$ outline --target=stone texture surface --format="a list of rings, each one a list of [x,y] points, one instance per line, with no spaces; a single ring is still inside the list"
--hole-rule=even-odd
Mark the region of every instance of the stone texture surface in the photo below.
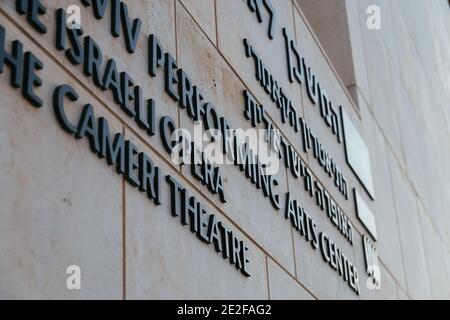
[[[192,81],[199,84],[207,101],[214,101],[217,112],[225,117],[233,128],[249,129],[252,125],[243,118],[244,103],[243,92],[245,86],[208,41],[204,41],[206,37],[184,10],[178,10],[178,28],[186,35],[179,41],[180,57],[180,64],[186,67],[186,72],[192,75]],[[274,209],[269,199],[264,197],[263,193],[254,186],[236,166],[230,164],[219,166],[224,179],[224,188],[227,202],[222,204],[217,196],[207,195],[247,232],[253,236],[263,247],[287,269],[294,274],[294,259],[292,255],[292,244],[289,227],[279,223],[283,212]],[[284,168],[280,166],[280,170],[276,176],[280,186],[275,188],[282,200],[284,194],[287,190],[286,174]],[[192,121],[185,112],[180,112],[180,126],[189,130],[193,134],[193,125]],[[183,174],[191,179],[190,166],[183,166]],[[203,192],[209,193],[201,183],[194,180],[196,185],[202,188]],[[267,234],[272,234],[272,237],[267,237]]]
[[[181,3],[185,6],[188,11],[194,18],[198,24],[204,31],[212,42],[216,44],[216,28],[215,1],[207,0],[182,0]]]
[[[373,172],[378,174],[373,175],[375,189],[377,192],[377,199],[383,199],[380,201],[369,201],[365,202],[371,207],[374,214],[377,225],[377,230],[379,237],[377,242],[378,252],[380,258],[404,289],[406,286],[406,281],[401,249],[398,218],[395,209],[394,196],[389,165],[389,158],[387,152],[387,146],[381,130],[380,130],[368,109],[368,105],[360,104],[360,108],[363,118],[367,124],[364,128],[364,134],[366,141],[370,147]]]
[[[296,282],[285,272],[272,260],[268,259],[267,261],[268,265],[268,274],[269,282],[268,282],[270,297],[271,300],[310,300],[314,297],[304,289],[300,284]]]
[[[391,153],[389,157],[390,164],[392,183],[396,207],[396,213],[398,221],[404,267],[408,291],[413,299],[426,299],[430,297],[428,275],[425,259],[422,239],[420,231],[420,224],[417,205],[414,194],[407,182],[401,168],[397,167]]]
[[[170,298],[229,299],[427,299],[450,298],[450,217],[447,213],[450,202],[450,176],[448,139],[450,135],[450,58],[450,11],[446,0],[319,0],[272,0],[277,16],[274,40],[267,37],[268,17],[263,7],[261,24],[243,0],[127,0],[129,15],[142,19],[142,30],[135,53],[131,56],[125,49],[123,31],[117,39],[110,35],[110,7],[105,12],[105,19],[95,20],[92,7],[80,5],[84,32],[100,45],[105,59],[114,57],[120,71],[127,71],[144,90],[146,97],[156,100],[156,120],[168,115],[182,127],[192,131],[192,121],[164,91],[164,71],[161,67],[153,79],[147,72],[147,35],[154,34],[200,88],[206,100],[211,101],[234,128],[251,128],[243,116],[244,102],[242,91],[249,90],[268,112],[271,120],[298,152],[320,182],[344,211],[354,226],[355,243],[351,245],[305,192],[302,180],[294,178],[282,164],[277,176],[282,209],[275,210],[268,199],[234,165],[220,165],[227,202],[223,203],[192,176],[188,167],[173,165],[158,136],[149,137],[116,105],[110,92],[100,90],[83,73],[83,66],[72,66],[63,53],[55,49],[55,9],[69,6],[73,1],[40,0],[48,10],[40,19],[48,26],[48,34],[40,35],[15,9],[14,1],[0,1],[0,23],[6,30],[7,52],[13,39],[18,39],[44,62],[44,69],[38,72],[44,82],[36,91],[43,98],[44,106],[35,110],[9,82],[9,66],[0,75],[0,268],[0,298],[63,299],[166,299]],[[162,205],[156,206],[89,150],[87,139],[76,140],[62,130],[56,121],[52,107],[52,91],[61,83],[71,84],[81,96],[68,113],[75,120],[82,104],[92,103],[96,116],[104,116],[109,122],[111,131],[122,131],[161,168],[163,175],[171,173],[250,246],[252,277],[246,278],[171,216],[168,184],[163,180],[161,184]],[[339,145],[320,115],[318,106],[310,102],[304,85],[288,82],[282,27],[286,27],[336,106],[342,105],[369,147],[376,198],[372,201],[346,163],[343,143]],[[298,114],[304,118],[348,179],[350,199],[344,199],[312,154],[301,151],[301,135],[281,121],[280,111],[256,80],[253,60],[245,57],[243,41],[249,40],[266,66],[279,82]],[[284,217],[285,195],[289,191],[310,214],[321,231],[325,231],[359,270],[361,295],[357,296],[334,270],[324,263],[319,249],[315,251]],[[381,277],[381,290],[367,289],[361,236],[368,233],[356,217],[351,191],[353,187],[359,191],[375,215],[379,237],[377,244]],[[81,290],[66,290],[66,267],[75,264],[82,269]],[[371,3],[381,8],[382,29],[373,31],[366,29],[367,7]],[[330,3],[339,7],[339,18],[319,16]]]
[[[29,105],[18,90],[13,90],[5,80],[0,82],[0,91],[9,93],[2,95],[0,114],[0,143],[1,153],[0,160],[1,186],[0,201],[2,205],[0,217],[1,242],[0,249],[2,256],[0,264],[0,298],[5,299],[120,299],[122,295],[122,237],[121,226],[123,206],[122,191],[122,182],[113,169],[107,166],[90,151],[88,141],[76,140],[60,128],[50,105],[38,110]],[[26,50],[31,50],[41,58],[46,68],[39,75],[48,80],[37,92],[46,102],[50,101],[55,87],[60,84],[70,83],[80,95],[78,102],[70,107],[70,119],[76,119],[81,112],[82,103],[98,104],[96,100],[82,89],[73,78],[61,71],[60,67],[33,44],[14,26],[2,16],[0,22],[10,33],[23,42]],[[68,291],[66,287],[66,268],[71,265],[78,265],[81,269],[81,290]],[[102,108],[96,108],[97,114],[109,117],[111,130],[121,131],[123,127]]]
[[[170,212],[170,188],[164,179],[161,184],[162,205],[156,206],[136,189],[127,185],[125,190],[126,202],[126,214],[125,218],[126,234],[126,298],[131,299],[226,299],[232,297],[238,299],[267,299],[267,283],[265,263],[265,257],[262,251],[236,228],[235,224],[213,208],[208,199],[196,192],[190,190],[190,194],[194,196],[205,205],[207,212],[215,214],[217,219],[234,232],[249,246],[250,273],[252,277],[244,277],[236,268],[214,251],[213,245],[205,245],[190,231],[189,227],[181,225],[179,218],[173,218]],[[165,164],[140,143],[136,137],[126,132],[127,136],[142,150],[148,154],[156,166],[163,168]],[[162,169],[163,176],[167,175],[178,176],[175,170]],[[191,189],[190,182],[184,178],[177,178],[178,182]]]

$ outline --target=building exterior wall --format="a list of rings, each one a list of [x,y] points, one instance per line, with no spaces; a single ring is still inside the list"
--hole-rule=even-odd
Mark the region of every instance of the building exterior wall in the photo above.
[[[43,35],[16,9],[16,1],[0,0],[0,24],[5,30],[5,51],[10,53],[12,40],[18,40],[44,64],[36,73],[42,80],[42,86],[32,89],[42,100],[42,107],[36,108],[23,96],[23,89],[10,86],[11,68],[5,64],[0,79],[0,299],[65,299],[188,299],[450,299],[450,183],[449,159],[450,103],[450,7],[445,0],[345,1],[351,45],[355,84],[343,83],[296,1],[284,0],[272,1],[276,16],[273,40],[268,35],[269,17],[265,9],[260,24],[245,0],[125,0],[131,20],[141,18],[141,31],[134,54],[127,51],[123,29],[118,38],[111,35],[111,3],[107,7],[102,19],[94,18],[94,8],[79,1],[40,0],[47,12],[37,17],[48,29]],[[204,97],[235,128],[249,129],[253,126],[244,116],[244,91],[249,92],[268,113],[269,119],[298,153],[311,172],[347,216],[353,227],[353,243],[349,242],[305,190],[303,178],[296,178],[282,162],[276,176],[280,205],[279,210],[235,165],[220,165],[226,203],[193,177],[188,165],[175,165],[163,146],[159,124],[162,117],[170,116],[178,127],[193,131],[193,122],[186,110],[169,96],[165,88],[163,67],[159,67],[154,77],[148,74],[149,55],[148,38],[150,34],[156,35],[162,46],[200,89]],[[82,65],[73,65],[64,52],[56,48],[57,23],[55,11],[73,4],[80,6],[83,37],[89,35],[100,47],[105,60],[114,58],[118,70],[127,72],[142,89],[146,98],[155,100],[155,135],[150,136],[117,104],[110,90],[101,90],[90,77],[84,74]],[[76,122],[84,104],[92,104],[95,116],[107,119],[111,132],[121,132],[160,169],[160,204],[156,204],[91,151],[87,137],[76,139],[61,128],[54,111],[55,88],[63,84],[72,86],[79,95],[77,102],[65,101],[69,120]],[[283,27],[287,30],[337,109],[341,106],[368,146],[375,195],[373,200],[347,162],[344,142],[339,142],[320,114],[320,107],[309,99],[305,82],[289,81]],[[172,214],[173,197],[166,175],[172,176],[203,204],[207,212],[223,223],[248,247],[250,277],[246,276],[214,250],[214,245],[202,242]],[[245,56],[244,38],[251,45],[291,101],[297,116],[304,119],[337,164],[347,180],[348,200],[342,194],[310,151],[303,152],[301,133],[282,121],[280,110],[256,79],[254,60]],[[318,232],[325,232],[358,270],[359,294],[322,257],[321,248],[314,248],[285,215],[286,193],[297,200],[316,223]],[[381,289],[369,290],[362,236],[368,236],[376,244],[381,277]],[[356,215],[353,188],[357,190],[375,217],[378,236],[374,240]],[[368,30],[366,9],[371,3],[381,7],[382,30]],[[66,270],[72,264],[81,268],[81,290],[68,290]],[[348,93],[349,84],[356,91]]]

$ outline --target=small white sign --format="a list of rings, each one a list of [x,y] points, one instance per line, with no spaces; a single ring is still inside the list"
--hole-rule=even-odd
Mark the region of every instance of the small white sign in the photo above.
[[[357,216],[359,219],[375,240],[377,240],[377,232],[376,221],[375,217],[370,209],[359,193],[356,189],[354,189],[354,193],[356,210]]]
[[[356,175],[371,198],[373,200],[375,200],[375,192],[373,183],[371,166],[370,155],[368,147],[364,140],[347,114],[341,106],[341,115],[344,135],[346,159],[348,164]]]

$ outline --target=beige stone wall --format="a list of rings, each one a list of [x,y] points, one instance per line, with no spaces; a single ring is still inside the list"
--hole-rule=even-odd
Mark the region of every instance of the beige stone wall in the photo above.
[[[142,33],[135,53],[131,55],[125,49],[123,37],[113,38],[110,33],[110,10],[100,21],[79,1],[42,0],[48,12],[40,18],[48,28],[47,34],[41,35],[15,9],[14,1],[0,0],[0,23],[5,29],[8,52],[12,40],[19,40],[45,64],[39,73],[44,85],[35,90],[43,100],[43,108],[35,109],[9,83],[9,69],[6,65],[0,79],[0,298],[128,299],[373,299],[450,298],[450,220],[447,209],[450,196],[447,139],[449,135],[450,67],[449,60],[450,8],[445,0],[385,1],[370,1],[382,6],[382,31],[369,31],[365,26],[367,1],[346,0],[346,4],[358,98],[357,107],[339,77],[296,2],[289,0],[272,0],[277,13],[276,36],[272,41],[267,36],[267,20],[260,24],[242,0],[127,0],[130,16],[142,19]],[[282,210],[275,210],[269,202],[234,165],[220,166],[227,202],[222,203],[191,175],[189,168],[174,165],[163,148],[159,134],[149,138],[115,103],[111,93],[97,88],[83,73],[82,66],[72,66],[63,53],[55,49],[55,10],[75,3],[81,7],[83,31],[99,44],[105,57],[114,57],[119,70],[126,70],[156,103],[156,119],[169,115],[180,127],[192,129],[192,121],[164,91],[163,69],[153,78],[147,74],[147,35],[153,33],[201,89],[204,96],[234,127],[247,129],[252,126],[243,116],[244,105],[243,90],[249,90],[269,113],[271,119],[349,218],[354,226],[354,246],[350,244],[304,191],[302,180],[294,178],[283,165],[277,173]],[[55,87],[64,83],[72,85],[80,95],[77,105],[92,103],[96,115],[107,118],[112,132],[122,132],[163,171],[163,176],[171,174],[249,246],[251,277],[244,276],[206,244],[200,241],[170,213],[170,191],[165,179],[161,179],[161,205],[157,206],[91,152],[87,139],[76,140],[60,128],[53,111],[52,97]],[[368,233],[356,216],[352,195],[346,200],[310,153],[301,152],[301,136],[281,121],[279,110],[255,79],[253,61],[245,56],[243,38],[248,39],[290,98],[298,114],[305,119],[341,168],[351,188],[359,190],[376,217],[378,233],[377,245],[382,279],[381,290],[368,290],[361,236]],[[307,96],[305,86],[288,82],[282,26],[287,28],[333,101],[342,105],[369,146],[376,199],[372,202],[346,162],[343,144],[339,144]],[[284,195],[288,191],[294,196],[358,269],[361,294],[357,296],[342,278],[324,262],[319,250],[314,250],[284,217]],[[66,267],[73,264],[80,265],[82,272],[82,290],[67,290],[66,285]],[[81,109],[73,108],[71,116],[76,117]]]

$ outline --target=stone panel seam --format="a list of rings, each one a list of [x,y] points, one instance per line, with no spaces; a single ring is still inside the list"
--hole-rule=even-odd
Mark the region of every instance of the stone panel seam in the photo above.
[[[434,284],[431,283],[431,279],[427,279],[430,281],[428,281],[430,296],[431,299],[436,299],[434,296],[433,291],[432,289]],[[425,267],[427,271],[427,277],[430,271],[428,259],[425,258]],[[419,223],[419,227],[420,235],[422,238],[423,240],[423,228],[421,223]],[[431,222],[431,219],[429,219],[430,221],[428,222]],[[443,298],[441,297],[440,297],[441,300]],[[438,296],[437,298],[438,300],[439,298]],[[445,265],[445,260],[444,263]],[[419,218],[420,220],[420,217]]]
[[[177,6],[179,2],[178,0],[173,0],[174,6],[174,20],[175,40],[175,52],[176,58],[177,64],[179,60],[178,43],[178,33],[177,14]],[[177,108],[177,124],[178,128],[180,128],[181,122],[181,113],[180,108]],[[176,170],[181,174],[182,174],[182,164],[178,165]]]
[[[397,286],[402,289],[409,298],[411,298],[409,294],[406,289],[408,289],[403,287],[387,265],[386,265],[381,257],[378,257],[379,261],[380,264],[385,268],[386,272],[390,275]]]
[[[269,273],[268,262],[268,258],[266,254],[265,259],[265,266],[266,272],[267,290],[267,294],[268,300],[271,300],[270,291],[270,284]]]
[[[202,31],[203,33],[210,41],[216,48],[216,46],[214,43],[215,40],[216,42],[217,36],[214,36],[214,40],[213,38],[212,40],[204,28],[201,25],[200,21],[195,17],[183,2],[183,0],[174,0],[177,2],[182,6],[189,15],[195,22]],[[214,1],[213,5],[215,6],[215,0],[211,0]],[[215,12],[215,8],[214,9]],[[214,20],[216,20],[215,18]]]
[[[298,279],[297,264],[296,259],[295,248],[294,233],[294,229],[291,224],[290,228],[291,232],[292,250],[293,257],[294,261],[294,268],[295,278]],[[286,184],[288,192],[290,192],[290,186],[289,182],[287,169],[286,168],[284,173],[286,178]]]
[[[370,107],[368,109],[373,121],[382,135],[383,140],[392,153],[395,161],[396,161],[400,168],[402,173],[406,179],[414,194],[422,206],[426,214],[431,217],[430,212],[429,214],[428,206],[425,206],[425,202],[423,201],[422,196],[417,190],[415,184],[411,179],[409,175],[409,171],[398,157],[398,156],[391,144],[387,138],[385,133]],[[443,235],[442,235],[438,228],[436,228],[435,224],[431,218],[431,224],[438,234],[445,240],[447,238]],[[401,146],[403,149],[403,142]]]
[[[408,292],[411,291],[409,289],[408,280],[405,273],[406,271],[406,267],[404,255],[403,251],[404,251],[402,242],[400,236],[401,238],[401,233],[399,224],[398,217],[399,216],[397,206],[398,200],[395,194],[394,184],[392,178],[392,174],[393,168],[391,168],[391,164],[389,160],[389,158],[386,158],[389,172],[389,182],[391,186],[391,189],[393,193],[394,209],[396,225],[397,225],[397,232],[399,237],[398,241],[400,245],[401,251],[401,257],[403,270],[403,274],[407,290],[404,290]],[[395,154],[394,157],[395,159]]]
[[[219,42],[219,33],[217,13],[217,0],[214,0],[214,19],[215,33],[216,47],[218,50]]]
[[[126,259],[127,261],[126,254],[126,188],[125,179],[122,178],[122,244],[123,266],[122,264],[123,270],[123,300],[127,300],[126,291],[127,287],[126,278],[126,271],[127,273],[126,264]],[[125,137],[126,132],[125,127],[122,123],[122,132]]]

